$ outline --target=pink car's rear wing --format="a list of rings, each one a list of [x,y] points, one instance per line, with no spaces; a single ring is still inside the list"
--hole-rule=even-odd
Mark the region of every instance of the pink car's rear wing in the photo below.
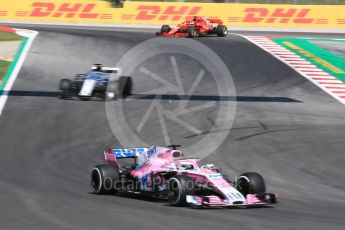
[[[147,148],[140,148],[122,149],[109,148],[104,151],[104,157],[106,162],[113,164],[118,165],[117,160],[115,159],[124,158],[132,158],[137,157],[141,155],[146,151],[149,149]]]

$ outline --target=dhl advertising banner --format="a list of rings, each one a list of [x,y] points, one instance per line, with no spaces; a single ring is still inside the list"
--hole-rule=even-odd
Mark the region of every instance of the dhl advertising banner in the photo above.
[[[16,0],[6,1],[4,0],[0,2],[0,20],[22,20],[31,21],[54,22],[118,23],[145,24],[176,24],[188,17],[194,15],[219,18],[223,20],[227,26],[274,27],[316,28],[345,28],[345,6],[331,6],[289,5],[245,4],[201,3],[183,3],[161,2],[125,2],[123,8],[112,8],[108,2],[96,0]]]

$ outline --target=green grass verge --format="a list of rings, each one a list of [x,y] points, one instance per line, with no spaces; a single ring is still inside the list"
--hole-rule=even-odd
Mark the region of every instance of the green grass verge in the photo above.
[[[23,37],[15,33],[7,32],[0,31],[0,41],[19,41],[23,39]]]
[[[3,60],[0,60],[0,81],[2,81],[6,74],[9,67],[11,63],[11,62]]]
[[[7,41],[21,41],[23,38],[24,37],[20,36],[15,33],[0,31],[0,42]],[[8,70],[11,63],[11,62],[3,60],[0,60],[0,80],[1,82],[6,75]]]
[[[1,83],[0,81],[0,96],[3,92],[3,90],[6,86],[18,62],[29,40],[29,37],[23,37],[23,38],[19,47],[16,53],[12,62],[11,62],[9,66],[6,74],[2,81]]]
[[[312,63],[326,72],[344,82],[345,82],[345,59],[327,50],[312,43],[310,43],[308,39],[300,38],[273,38],[272,40],[277,43],[283,46],[293,52]],[[299,47],[301,50],[297,50],[288,46],[285,42],[289,42]],[[330,64],[336,68],[331,68],[317,61],[320,59]],[[309,55],[307,55],[302,51],[307,51],[319,59],[314,58]],[[313,39],[313,41],[317,41],[317,39]],[[335,70],[337,67],[338,71]]]

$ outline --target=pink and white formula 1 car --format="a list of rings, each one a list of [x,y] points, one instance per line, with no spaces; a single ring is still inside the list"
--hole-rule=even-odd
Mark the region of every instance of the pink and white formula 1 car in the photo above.
[[[241,175],[233,182],[228,180],[226,176],[222,174],[220,169],[211,164],[199,166],[199,159],[186,158],[182,158],[182,152],[176,149],[177,145],[173,145],[168,148],[153,146],[149,148],[115,149],[106,149],[104,152],[105,159],[109,164],[99,165],[94,167],[91,172],[91,186],[95,194],[126,193],[144,194],[159,199],[167,199],[171,205],[176,206],[218,207],[222,206],[237,207],[262,206],[276,203],[276,195],[265,191],[265,183],[262,177],[258,173],[252,172],[248,172]]]

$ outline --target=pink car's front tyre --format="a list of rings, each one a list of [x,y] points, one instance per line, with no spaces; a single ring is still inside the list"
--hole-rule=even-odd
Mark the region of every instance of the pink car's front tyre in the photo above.
[[[184,206],[187,204],[186,200],[186,196],[189,195],[194,195],[195,191],[195,184],[193,180],[186,176],[177,176],[169,179],[168,186],[168,201],[170,205],[177,206]]]
[[[248,173],[244,173],[239,176],[236,183],[236,188],[245,196],[248,194],[262,194],[266,192],[266,188],[264,179],[263,178],[259,173],[253,172],[246,172]]]

